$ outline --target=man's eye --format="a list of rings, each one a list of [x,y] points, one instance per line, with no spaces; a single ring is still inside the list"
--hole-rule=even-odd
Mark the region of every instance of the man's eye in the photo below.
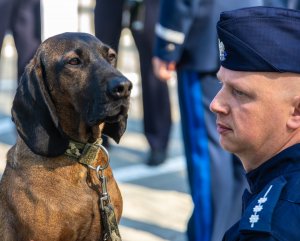
[[[238,96],[244,96],[245,94],[245,93],[236,89],[232,89],[232,91],[233,95]]]
[[[73,65],[79,65],[81,62],[79,58],[73,58],[69,60],[68,64]]]

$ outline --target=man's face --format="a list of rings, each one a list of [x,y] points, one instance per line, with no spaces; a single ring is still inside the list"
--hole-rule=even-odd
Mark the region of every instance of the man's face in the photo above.
[[[290,94],[287,94],[286,86],[287,80],[282,77],[283,74],[233,71],[221,67],[218,73],[218,77],[221,82],[222,88],[212,101],[210,106],[211,110],[217,114],[217,129],[220,135],[220,142],[223,148],[239,156],[241,160],[246,159],[252,159],[250,164],[243,163],[246,170],[252,169],[278,152],[288,139],[288,134],[287,121],[292,112],[292,99]]]

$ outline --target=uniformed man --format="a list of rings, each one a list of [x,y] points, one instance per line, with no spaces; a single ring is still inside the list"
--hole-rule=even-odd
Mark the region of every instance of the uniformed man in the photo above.
[[[223,148],[237,155],[243,163],[250,189],[243,194],[243,212],[240,221],[230,228],[226,233],[223,240],[257,240],[300,241],[300,115],[300,49],[299,45],[300,37],[300,11],[268,7],[255,7],[226,12],[223,12],[217,25],[221,66],[218,72],[218,77],[223,86],[211,103],[210,108],[217,116],[217,129],[220,136],[219,140]]]
[[[209,104],[220,88],[216,73],[220,67],[217,40],[216,24],[219,18],[220,12],[245,7],[261,5],[261,0],[160,0],[160,16],[156,26],[156,33],[155,56],[153,60],[155,73],[161,79],[167,81],[172,75],[171,70],[176,70],[177,76],[178,95],[181,118],[183,140],[187,165],[189,186],[194,206],[193,211],[188,223],[187,234],[189,241],[220,241],[227,229],[238,220],[241,214],[240,201],[246,182],[243,169],[239,161],[229,153],[223,150],[218,142],[218,134],[215,128],[215,115],[209,110]]]

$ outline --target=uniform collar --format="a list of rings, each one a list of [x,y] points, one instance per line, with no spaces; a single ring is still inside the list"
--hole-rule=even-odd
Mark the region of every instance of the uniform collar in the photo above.
[[[264,186],[268,184],[272,180],[282,175],[285,175],[292,172],[300,171],[300,144],[296,144],[284,150],[261,165],[257,168],[247,173],[246,176],[252,194],[260,192]]]

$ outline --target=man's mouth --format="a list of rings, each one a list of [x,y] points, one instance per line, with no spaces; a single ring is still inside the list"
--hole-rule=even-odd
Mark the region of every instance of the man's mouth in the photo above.
[[[224,134],[229,131],[232,131],[232,129],[226,125],[221,123],[217,122],[217,130],[219,134]]]

